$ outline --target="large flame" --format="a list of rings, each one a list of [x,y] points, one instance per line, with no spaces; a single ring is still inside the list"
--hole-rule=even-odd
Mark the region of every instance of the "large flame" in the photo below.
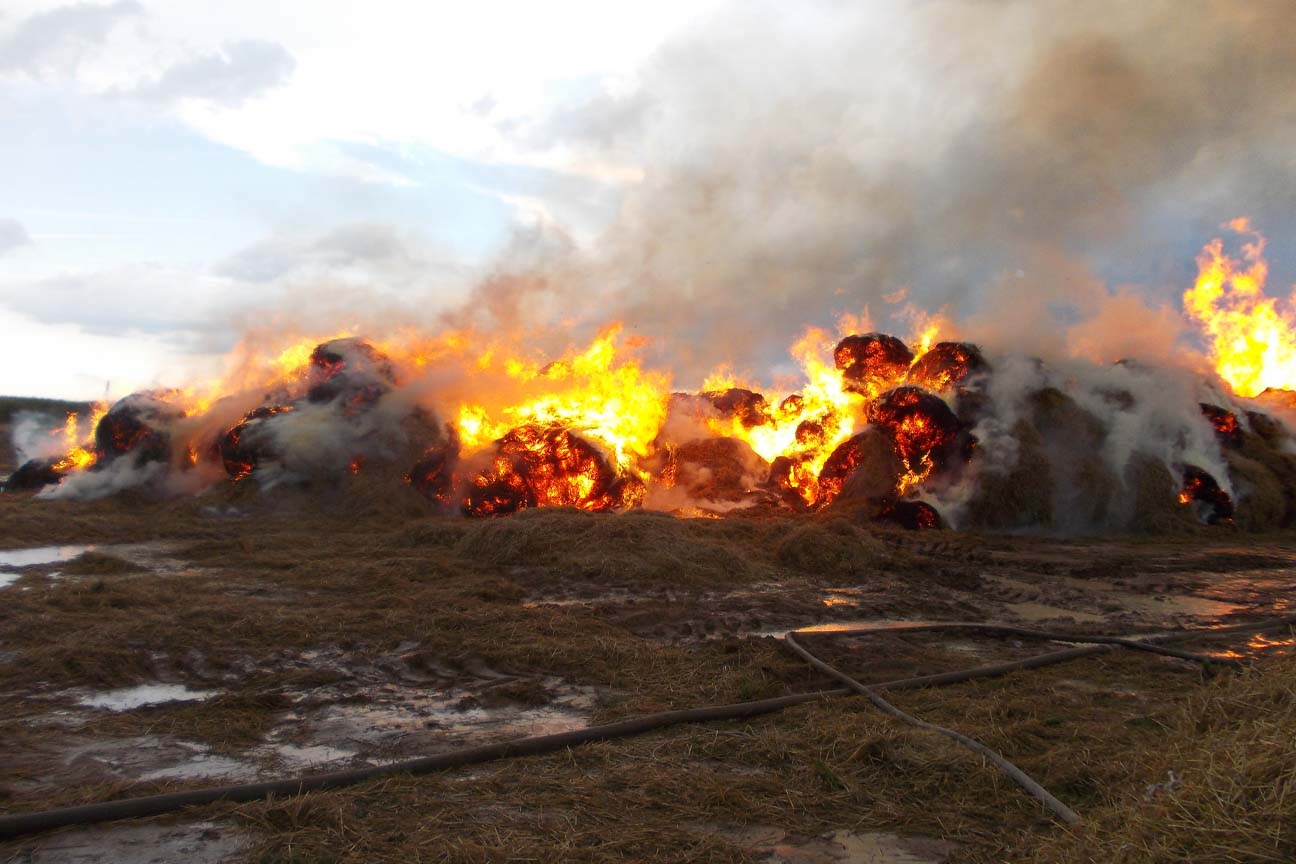
[[[1244,217],[1227,223],[1228,229],[1246,237],[1237,258],[1225,252],[1223,238],[1216,238],[1206,245],[1197,259],[1198,273],[1195,285],[1183,295],[1184,307],[1189,316],[1200,323],[1209,341],[1208,348],[1217,373],[1241,396],[1252,397],[1269,388],[1292,389],[1296,386],[1296,309],[1290,301],[1280,307],[1279,300],[1264,295],[1268,266],[1264,257],[1265,239]]]

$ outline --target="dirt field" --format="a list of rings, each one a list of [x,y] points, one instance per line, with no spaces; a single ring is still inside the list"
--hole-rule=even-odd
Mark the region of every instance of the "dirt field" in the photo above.
[[[407,489],[361,479],[294,498],[226,491],[164,504],[125,497],[89,504],[0,496],[0,762],[0,810],[6,813],[386,761],[658,711],[835,687],[784,648],[779,636],[791,628],[873,622],[987,620],[1095,632],[1135,633],[1254,620],[1285,612],[1296,593],[1296,536],[1248,536],[1222,530],[1169,539],[1064,540],[862,528],[847,512],[800,518],[679,519],[640,511],[619,517],[546,510],[481,523],[430,515]],[[1291,760],[1273,756],[1294,735],[1290,633],[1198,646],[1256,660],[1255,671],[1209,676],[1192,663],[1122,652],[958,686],[895,693],[902,709],[977,737],[1003,752],[1087,819],[1068,831],[978,757],[880,715],[859,698],[839,698],[740,723],[685,726],[554,754],[250,805],[217,805],[166,818],[31,837],[0,846],[0,860],[43,862],[187,860],[200,862],[537,861],[1035,862],[1292,860],[1292,796],[1270,799],[1293,782]],[[869,638],[812,637],[812,648],[868,682],[1027,657],[1057,645],[899,633]],[[1220,783],[1242,784],[1223,804]]]

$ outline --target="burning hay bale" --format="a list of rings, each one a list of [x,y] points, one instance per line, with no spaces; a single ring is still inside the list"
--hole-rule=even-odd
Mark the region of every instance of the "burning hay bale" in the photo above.
[[[1225,447],[1236,448],[1241,446],[1243,431],[1237,417],[1233,412],[1219,406],[1203,402],[1199,404],[1202,415],[1213,425],[1218,441]]]
[[[1123,480],[1126,494],[1120,522],[1130,530],[1150,534],[1185,533],[1198,527],[1200,522],[1180,498],[1181,486],[1164,462],[1149,453],[1135,452],[1126,465]]]
[[[874,517],[874,521],[894,524],[907,530],[917,531],[942,529],[946,526],[938,511],[926,502],[906,499],[888,501]]]
[[[407,481],[421,494],[431,500],[447,506],[451,504],[454,492],[455,478],[453,471],[457,458],[457,447],[448,442],[430,447],[414,465],[406,476]]]
[[[764,396],[747,389],[735,387],[720,391],[711,391],[700,394],[715,410],[720,416],[737,418],[746,428],[767,424],[770,420],[770,408]]]
[[[934,345],[918,359],[908,371],[906,384],[938,393],[942,393],[961,386],[972,377],[989,370],[989,365],[979,348],[974,344],[962,342],[941,342]]]
[[[970,458],[975,442],[949,407],[941,398],[916,387],[904,386],[889,391],[868,405],[867,420],[889,434],[907,474],[902,480],[902,488],[923,482],[931,473],[943,471],[956,456]]]
[[[840,370],[847,390],[871,396],[891,387],[903,380],[914,360],[914,354],[901,340],[893,336],[876,332],[859,335],[847,336],[836,345],[833,355],[836,368]]]
[[[1217,480],[1210,474],[1197,466],[1185,465],[1183,469],[1183,481],[1178,500],[1182,504],[1191,506],[1201,522],[1212,525],[1231,520],[1234,514],[1234,507],[1231,497],[1220,486]]]
[[[566,428],[525,425],[511,431],[496,443],[496,452],[489,467],[471,481],[464,502],[464,511],[471,516],[495,516],[539,506],[550,507],[563,506],[592,511],[608,511],[634,505],[642,501],[644,490],[640,481],[618,477],[609,463],[595,447]]]
[[[249,413],[236,425],[227,431],[215,445],[216,453],[230,477],[235,480],[239,480],[251,474],[262,460],[271,456],[272,452],[268,436],[259,433],[264,431],[264,424],[269,418],[294,410],[292,405],[278,406],[263,406]]]
[[[387,356],[366,341],[348,336],[318,345],[311,354],[308,380],[309,386],[306,397],[309,402],[318,404],[340,400],[346,413],[351,414],[367,410],[396,384],[395,367]]]
[[[825,462],[818,476],[818,503],[826,505],[840,498],[846,501],[859,501],[881,499],[894,495],[904,470],[903,464],[890,437],[880,429],[871,426],[841,444],[833,451]]]
[[[167,391],[151,391],[133,394],[118,401],[100,420],[94,434],[95,446],[100,464],[108,464],[121,457],[131,455],[138,466],[150,462],[166,462],[170,453],[170,437],[167,429],[184,414],[173,402],[174,393]]]
[[[695,502],[737,502],[749,497],[768,467],[747,443],[731,437],[695,439],[669,448],[665,464],[658,476],[671,487],[681,489]]]

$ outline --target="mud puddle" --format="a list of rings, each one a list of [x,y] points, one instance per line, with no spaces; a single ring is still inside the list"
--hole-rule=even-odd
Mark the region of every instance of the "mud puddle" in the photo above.
[[[249,845],[247,838],[233,825],[207,821],[183,824],[124,824],[76,829],[51,834],[23,844],[20,852],[8,860],[28,864],[96,864],[101,861],[119,864],[158,864],[183,861],[189,864],[223,864],[241,860]]]
[[[220,693],[215,690],[190,690],[185,685],[153,683],[107,691],[90,693],[77,699],[78,704],[90,708],[103,709],[114,712],[130,711],[139,708],[173,702],[203,701]]]
[[[553,678],[540,682],[549,699],[541,705],[491,704],[489,690],[470,691],[451,689],[436,692],[390,684],[369,688],[350,699],[293,713],[276,734],[280,740],[301,747],[325,748],[377,758],[454,745],[474,744],[569,731],[587,726],[597,696],[593,688],[564,686],[559,679]]]

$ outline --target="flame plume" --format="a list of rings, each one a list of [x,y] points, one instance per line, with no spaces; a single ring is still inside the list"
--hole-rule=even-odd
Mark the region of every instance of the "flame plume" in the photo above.
[[[1197,259],[1198,273],[1194,286],[1183,294],[1184,308],[1188,315],[1200,324],[1208,340],[1209,355],[1219,376],[1239,395],[1252,398],[1268,388],[1291,389],[1296,386],[1296,312],[1291,301],[1280,307],[1279,301],[1264,294],[1268,266],[1263,254],[1267,240],[1243,217],[1227,223],[1229,229],[1248,238],[1242,245],[1240,258],[1225,253],[1223,238],[1216,238],[1206,245]]]

